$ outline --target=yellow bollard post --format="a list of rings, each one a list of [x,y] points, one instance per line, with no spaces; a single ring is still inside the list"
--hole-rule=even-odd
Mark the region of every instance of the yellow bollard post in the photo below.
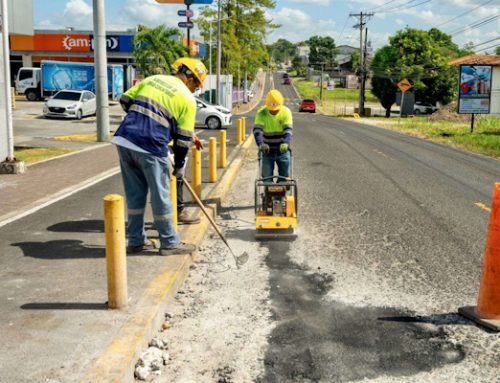
[[[177,207],[177,178],[171,174],[170,179],[170,188],[171,200],[173,207],[173,221],[174,227],[176,231],[178,230],[178,226]]]
[[[217,173],[216,146],[216,139],[215,137],[211,137],[210,139],[209,137],[209,183],[213,183],[217,181]]]
[[[242,140],[243,142],[246,138],[246,117],[242,117]]]
[[[12,107],[15,111],[16,109],[16,100],[15,89],[14,87],[10,88],[12,89]]]
[[[237,145],[240,145],[242,142],[242,119],[240,118],[237,123]]]
[[[105,236],[106,238],[106,261],[108,285],[108,308],[113,309],[121,309],[126,307],[128,302],[127,281],[126,251],[125,238],[124,200],[122,196],[117,194],[109,194],[104,199]]]
[[[221,168],[225,168],[227,164],[226,161],[226,131],[221,129],[220,134],[220,156],[219,167]]]
[[[201,163],[201,152],[194,147],[192,149],[192,187],[198,197],[201,198],[202,186]]]

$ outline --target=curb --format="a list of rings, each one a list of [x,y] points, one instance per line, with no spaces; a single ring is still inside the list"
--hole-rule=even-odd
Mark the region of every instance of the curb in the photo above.
[[[256,95],[254,99],[252,102],[253,104],[254,100],[257,100],[252,107],[249,108],[249,110],[243,112],[233,113],[233,114],[238,116],[247,114],[254,110],[259,105],[262,100],[264,93],[265,86],[267,75],[268,75],[267,72],[264,72],[264,79],[262,85],[260,89],[260,95],[257,97]]]
[[[149,341],[159,329],[164,317],[167,304],[173,299],[179,288],[184,282],[194,258],[194,254],[169,257],[165,260],[164,266],[158,275],[145,290],[133,311],[105,351],[97,359],[86,373],[80,383],[91,383],[104,382],[128,383],[134,381],[134,374],[135,364],[140,354],[147,346]],[[227,195],[234,180],[243,163],[242,159],[249,149],[253,141],[253,136],[249,135],[245,142],[237,149],[238,153],[223,174],[220,181],[207,197],[212,200],[221,200]],[[183,240],[197,245],[201,243],[210,226],[208,219],[202,215],[200,224],[191,226],[182,233]],[[215,215],[215,204],[207,204],[207,208]]]

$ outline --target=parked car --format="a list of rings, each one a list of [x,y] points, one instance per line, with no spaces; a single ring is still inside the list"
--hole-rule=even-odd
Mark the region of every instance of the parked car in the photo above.
[[[79,120],[83,117],[96,114],[96,97],[94,93],[84,90],[61,90],[43,104],[43,113],[44,117],[52,117],[75,118]]]
[[[430,104],[422,103],[417,101],[414,105],[414,113],[415,115],[424,114],[431,114],[437,111],[438,109],[437,107]]]
[[[291,85],[291,79],[288,77],[284,79],[283,84],[286,85]]]
[[[246,96],[248,100],[251,100],[254,96],[254,95],[251,89],[247,89],[246,92]]]
[[[208,102],[198,97],[195,97],[197,105],[196,122],[196,126],[205,126],[210,129],[215,129],[226,128],[230,126],[232,122],[232,116],[231,111],[224,107],[219,105],[215,105]]]
[[[316,109],[316,105],[314,100],[310,99],[303,99],[299,107],[299,112],[308,112],[315,113]]]

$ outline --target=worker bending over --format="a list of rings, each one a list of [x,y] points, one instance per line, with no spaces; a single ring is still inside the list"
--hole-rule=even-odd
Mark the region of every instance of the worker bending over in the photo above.
[[[262,154],[262,178],[270,177],[274,175],[275,163],[278,168],[278,175],[282,177],[290,177],[290,148],[292,141],[293,122],[291,110],[284,105],[284,99],[281,93],[277,90],[271,90],[267,95],[265,105],[256,114],[253,131],[256,143]]]
[[[196,108],[196,103],[193,93],[202,86],[207,74],[207,70],[201,61],[189,58],[180,58],[173,65],[175,75],[156,75],[147,78],[124,93],[120,101],[127,114],[117,131],[112,142],[117,146],[127,203],[128,217],[128,240],[127,253],[135,253],[155,248],[155,244],[146,237],[144,217],[148,188],[150,192],[154,223],[159,235],[160,255],[183,254],[195,251],[195,246],[181,242],[173,224],[173,208],[170,196],[170,179],[172,164],[167,158],[169,141],[173,140],[173,149],[175,161],[173,175],[179,178],[183,176],[183,169],[188,151],[193,142]]]

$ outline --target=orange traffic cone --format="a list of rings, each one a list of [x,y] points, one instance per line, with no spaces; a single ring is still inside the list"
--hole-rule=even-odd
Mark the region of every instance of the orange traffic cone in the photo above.
[[[490,218],[482,272],[479,292],[478,303],[476,307],[471,306],[459,308],[459,313],[472,320],[494,331],[500,331],[500,183],[495,183]]]

